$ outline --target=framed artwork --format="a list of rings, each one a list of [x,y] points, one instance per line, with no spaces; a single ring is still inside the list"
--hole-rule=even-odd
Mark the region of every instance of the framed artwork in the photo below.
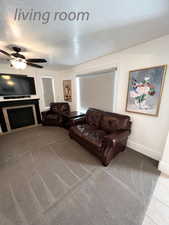
[[[72,93],[71,84],[71,80],[63,80],[63,86],[64,100],[70,102],[72,102]]]
[[[144,114],[152,116],[158,116],[160,104],[164,82],[167,65],[160,65],[162,66],[157,66],[143,69],[133,70],[129,72],[129,78],[128,91],[126,105],[126,111],[135,113]]]

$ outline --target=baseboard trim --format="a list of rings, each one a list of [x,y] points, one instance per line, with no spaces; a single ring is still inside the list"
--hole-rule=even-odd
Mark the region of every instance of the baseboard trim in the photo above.
[[[138,152],[151,158],[159,161],[161,158],[161,154],[159,152],[155,152],[151,149],[143,145],[132,141],[133,140],[128,140],[127,147],[128,147]]]
[[[169,175],[169,164],[163,161],[160,161],[158,168],[161,172],[166,174]]]

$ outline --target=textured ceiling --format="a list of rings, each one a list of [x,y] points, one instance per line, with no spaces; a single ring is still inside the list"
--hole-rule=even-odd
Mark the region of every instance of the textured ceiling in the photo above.
[[[112,52],[116,52],[122,49],[165,35],[169,33],[169,0],[110,0],[103,1],[95,0],[41,0],[0,0],[0,48],[11,52],[11,45],[18,45],[24,48],[25,57],[44,57],[49,61],[45,68],[56,69],[65,69],[92,59]],[[50,18],[48,23],[41,19],[30,20],[28,19],[18,21],[14,20],[16,9],[21,10],[27,13],[40,11],[42,16],[45,11],[50,12]],[[76,11],[76,16],[79,11],[89,12],[89,18],[84,20],[74,21],[54,19],[55,12],[64,12],[68,13]],[[6,56],[1,56],[0,63],[4,62]]]

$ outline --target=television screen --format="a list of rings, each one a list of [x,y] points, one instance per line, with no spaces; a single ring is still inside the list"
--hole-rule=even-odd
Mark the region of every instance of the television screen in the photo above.
[[[33,77],[29,77],[21,75],[2,74],[0,74],[0,75],[0,96],[24,96],[37,94],[36,93],[34,79]]]

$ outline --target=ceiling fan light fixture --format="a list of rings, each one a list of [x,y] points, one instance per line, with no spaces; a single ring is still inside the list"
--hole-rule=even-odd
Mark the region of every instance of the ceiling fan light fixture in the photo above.
[[[14,58],[10,60],[11,65],[16,69],[22,69],[22,70],[26,69],[27,66],[26,61],[25,59],[19,58]]]
[[[11,48],[15,51],[12,53],[11,54],[1,49],[0,50],[0,55],[1,53],[9,58],[8,60],[10,63],[10,65],[16,69],[20,69],[22,70],[26,69],[27,66],[29,66],[41,69],[44,67],[38,64],[41,63],[47,63],[47,60],[42,58],[32,58],[26,59],[26,57],[25,56],[21,54],[22,50],[20,47],[15,46]]]

